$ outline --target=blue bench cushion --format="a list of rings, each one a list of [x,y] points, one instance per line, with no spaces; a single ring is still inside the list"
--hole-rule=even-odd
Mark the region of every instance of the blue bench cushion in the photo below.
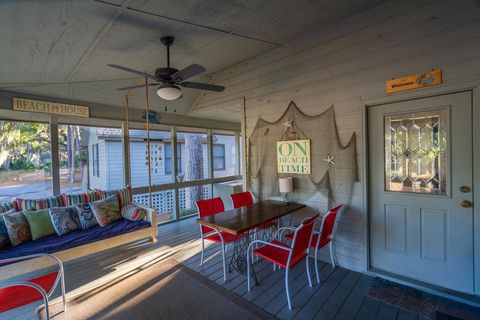
[[[36,253],[52,253],[83,245],[118,235],[127,233],[146,228],[150,226],[149,221],[130,221],[125,219],[121,219],[104,227],[96,226],[85,230],[79,229],[62,236],[55,234],[36,240],[27,242],[14,247],[9,246],[0,250],[0,259],[4,259],[28,255]]]

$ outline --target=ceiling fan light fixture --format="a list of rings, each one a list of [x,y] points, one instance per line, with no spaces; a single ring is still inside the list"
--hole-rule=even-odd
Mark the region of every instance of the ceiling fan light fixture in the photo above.
[[[157,95],[161,98],[165,100],[174,100],[178,99],[182,96],[182,92],[180,88],[178,86],[171,84],[165,84],[160,86],[157,90]]]

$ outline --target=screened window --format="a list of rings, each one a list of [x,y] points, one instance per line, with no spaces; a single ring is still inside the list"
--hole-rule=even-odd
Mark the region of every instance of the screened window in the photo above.
[[[214,144],[213,149],[213,162],[214,170],[218,171],[219,170],[225,170],[226,165],[225,160],[225,145],[223,144]]]
[[[0,121],[0,202],[9,201],[15,197],[22,198],[43,198],[53,195],[50,140],[50,128],[48,124],[30,122]]]
[[[171,143],[166,143],[165,146],[165,174],[171,174],[172,172],[172,148]],[[178,143],[177,146],[177,170],[180,174],[182,171],[182,144]]]

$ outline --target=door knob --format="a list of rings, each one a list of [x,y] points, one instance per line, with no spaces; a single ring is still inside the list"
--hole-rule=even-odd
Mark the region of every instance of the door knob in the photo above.
[[[471,202],[467,200],[462,200],[461,202],[460,200],[460,205],[465,208],[473,207],[472,206],[472,202]]]

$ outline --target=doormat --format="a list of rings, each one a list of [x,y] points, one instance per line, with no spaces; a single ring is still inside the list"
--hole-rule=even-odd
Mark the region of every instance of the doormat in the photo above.
[[[409,287],[402,285],[383,279],[377,277],[374,280],[367,294],[369,296],[379,301],[432,320],[439,319],[449,319],[476,320],[480,320],[480,309],[448,299],[434,295]]]

